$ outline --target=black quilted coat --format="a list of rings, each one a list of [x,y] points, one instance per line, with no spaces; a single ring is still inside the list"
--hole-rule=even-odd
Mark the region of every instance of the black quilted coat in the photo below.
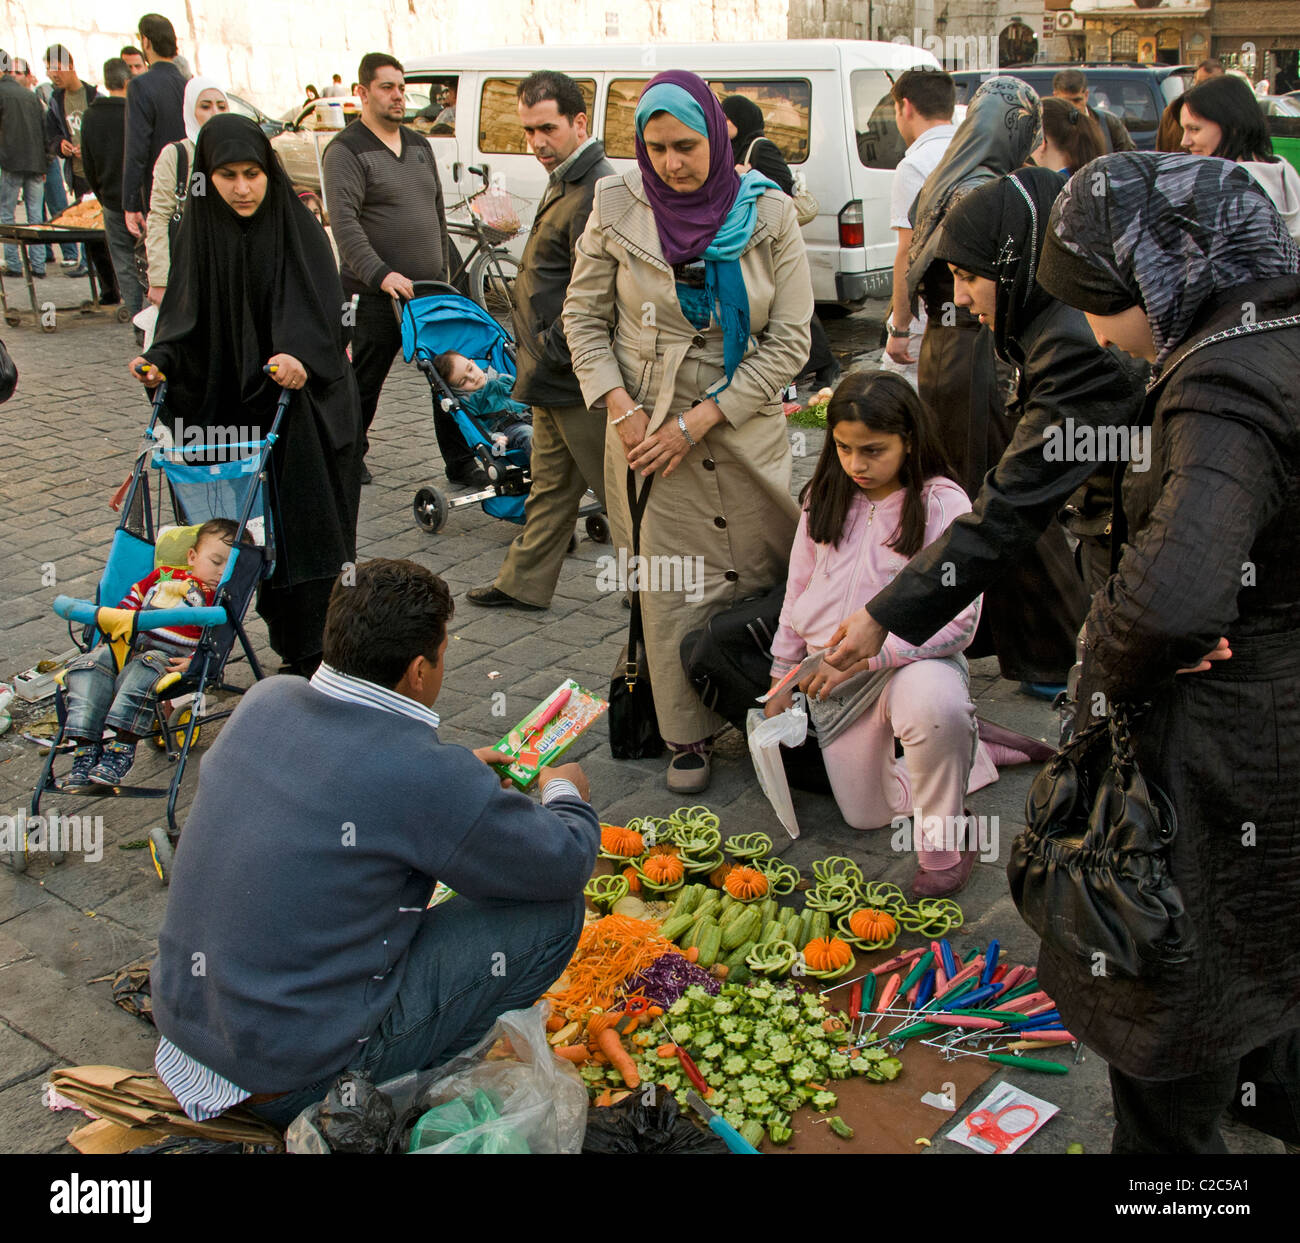
[[[1166,363],[1145,404],[1153,429],[1152,465],[1144,474],[1128,468],[1121,492],[1126,543],[1117,573],[1091,605],[1081,695],[1152,703],[1135,727],[1139,763],[1170,794],[1180,822],[1170,861],[1199,941],[1191,961],[1135,980],[1092,976],[1088,968],[1043,947],[1039,975],[1072,1032],[1129,1075],[1158,1079],[1183,1077],[1231,1062],[1300,1023],[1300,728],[1300,325],[1200,344],[1251,319],[1259,322],[1300,314],[1300,276],[1280,276],[1223,293]],[[1174,675],[1214,647],[1225,635],[1234,655],[1205,672]]]

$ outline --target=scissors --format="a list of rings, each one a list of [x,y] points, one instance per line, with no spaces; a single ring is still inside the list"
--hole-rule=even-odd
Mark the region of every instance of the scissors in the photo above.
[[[991,1146],[995,1153],[1003,1153],[1018,1139],[1034,1129],[1039,1120],[1038,1109],[1026,1103],[1012,1103],[995,1112],[988,1109],[980,1109],[971,1113],[966,1120],[969,1131]],[[1006,1121],[1010,1115],[1021,1114],[1014,1126]],[[1028,1121],[1024,1121],[1023,1115],[1028,1115]]]

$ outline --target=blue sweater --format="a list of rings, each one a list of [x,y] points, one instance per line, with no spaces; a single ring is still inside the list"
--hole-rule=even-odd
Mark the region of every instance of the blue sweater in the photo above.
[[[498,420],[516,421],[517,416],[528,412],[530,407],[511,398],[515,376],[502,374],[489,367],[486,372],[487,380],[482,389],[470,391],[456,390],[457,399],[466,413],[493,427]]]
[[[599,844],[599,821],[586,802],[565,797],[544,808],[520,792],[503,790],[491,771],[466,748],[439,742],[436,731],[420,721],[327,697],[302,679],[276,676],[249,690],[201,765],[198,791],[179,846],[151,982],[158,1031],[194,1058],[251,1093],[295,1091],[345,1067],[380,1024],[403,980],[408,952],[437,879],[468,897],[549,902],[577,896],[590,874]]]

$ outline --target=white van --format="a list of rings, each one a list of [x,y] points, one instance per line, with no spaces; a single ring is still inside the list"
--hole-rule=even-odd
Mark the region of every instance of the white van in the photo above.
[[[438,159],[449,205],[483,187],[469,166],[484,167],[515,196],[522,220],[529,223],[548,176],[528,150],[518,121],[516,87],[522,78],[539,69],[557,70],[575,78],[587,99],[592,131],[604,140],[607,155],[620,171],[635,166],[633,112],[645,82],[663,68],[681,68],[699,73],[720,96],[740,92],[754,99],[764,111],[767,133],[817,200],[822,214],[804,227],[816,300],[854,308],[870,297],[889,296],[896,239],[887,222],[892,173],[905,148],[894,122],[891,85],[902,71],[920,65],[939,66],[932,53],[904,44],[835,40],[799,40],[784,42],[517,47],[404,59],[407,85],[427,99],[437,86],[455,86],[455,132],[427,135]]]

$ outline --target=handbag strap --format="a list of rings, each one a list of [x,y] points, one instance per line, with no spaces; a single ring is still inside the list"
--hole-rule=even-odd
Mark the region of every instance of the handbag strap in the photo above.
[[[744,162],[747,166],[752,166],[751,163],[752,152],[754,148],[759,142],[763,140],[764,135],[759,135],[753,139],[747,150]]]
[[[638,498],[636,487],[636,472],[629,466],[626,475],[626,488],[632,527],[632,547],[634,563],[630,580],[638,584],[637,589],[629,589],[631,597],[627,655],[624,674],[629,690],[634,685],[639,673],[637,652],[643,641],[643,626],[639,587],[640,575],[638,562],[641,524],[655,476],[651,475],[646,479]]]

